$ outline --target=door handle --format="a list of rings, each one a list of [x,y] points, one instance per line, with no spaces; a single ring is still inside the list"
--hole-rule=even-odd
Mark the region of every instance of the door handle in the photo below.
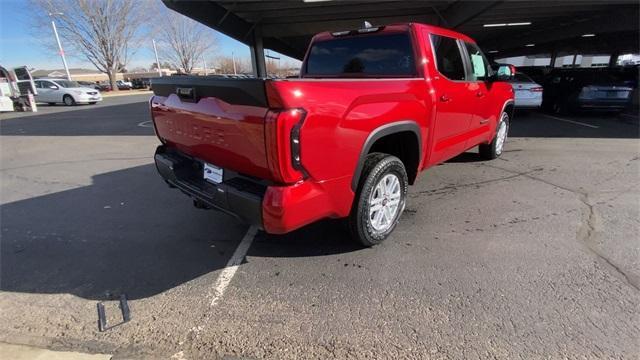
[[[447,102],[451,100],[447,95],[441,95],[440,100],[440,101],[445,102]]]
[[[484,94],[482,91],[478,91],[476,94],[477,97],[481,97],[485,95]]]

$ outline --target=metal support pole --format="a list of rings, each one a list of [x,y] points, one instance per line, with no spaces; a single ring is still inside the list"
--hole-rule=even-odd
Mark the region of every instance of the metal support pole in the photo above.
[[[65,71],[67,75],[67,79],[71,82],[71,77],[66,60],[63,48],[62,47],[58,34],[55,23],[53,20],[51,22],[53,30],[57,43],[59,50],[63,63]]]
[[[555,67],[555,65],[557,58],[557,50],[555,49],[551,52],[550,59],[550,67],[553,68]]]
[[[611,68],[616,66],[617,65],[617,61],[619,57],[619,52],[613,52],[610,56],[608,67],[610,67]]]
[[[204,76],[205,76],[209,75],[207,74],[207,70],[206,59],[205,61],[204,56],[202,60],[203,62]]]
[[[253,74],[258,78],[262,78],[267,76],[266,66],[262,36],[259,27],[256,27],[253,31],[253,41],[251,47],[250,45],[252,64]]]
[[[154,39],[152,39],[153,47],[155,55],[157,68],[159,77],[162,77],[161,64],[160,66],[156,43]]]

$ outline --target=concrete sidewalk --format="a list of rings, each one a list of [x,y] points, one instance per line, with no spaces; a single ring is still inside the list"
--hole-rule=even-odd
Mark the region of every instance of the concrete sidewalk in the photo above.
[[[107,360],[111,359],[111,355],[101,354],[88,354],[75,352],[59,351],[55,351],[22,345],[16,345],[4,343],[0,343],[0,358],[4,359],[21,360],[101,360]]]

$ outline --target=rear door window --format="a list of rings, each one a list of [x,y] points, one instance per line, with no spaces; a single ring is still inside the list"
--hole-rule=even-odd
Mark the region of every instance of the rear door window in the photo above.
[[[330,40],[315,42],[312,46],[307,61],[306,76],[354,77],[363,76],[390,76],[407,77],[416,75],[416,68],[412,43],[408,33],[365,35],[342,38],[338,37]]]
[[[432,34],[430,35],[435,58],[438,71],[448,79],[458,81],[465,80],[465,71],[463,59],[457,40],[453,38]]]

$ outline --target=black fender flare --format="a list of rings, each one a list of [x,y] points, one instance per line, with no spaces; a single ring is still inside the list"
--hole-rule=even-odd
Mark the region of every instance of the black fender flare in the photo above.
[[[382,137],[396,133],[405,132],[411,132],[415,134],[418,144],[418,166],[422,162],[423,152],[421,151],[422,147],[422,143],[420,127],[416,121],[410,120],[403,120],[390,123],[381,126],[375,129],[369,134],[362,147],[357,163],[352,180],[351,187],[354,192],[357,191],[359,181],[366,157],[374,143]]]
[[[499,114],[498,115],[498,119],[500,119],[501,115],[505,112],[506,108],[510,105],[512,106],[511,111],[512,112],[508,113],[510,122],[512,120],[515,110],[515,101],[512,99],[508,99],[510,100],[505,101]]]

